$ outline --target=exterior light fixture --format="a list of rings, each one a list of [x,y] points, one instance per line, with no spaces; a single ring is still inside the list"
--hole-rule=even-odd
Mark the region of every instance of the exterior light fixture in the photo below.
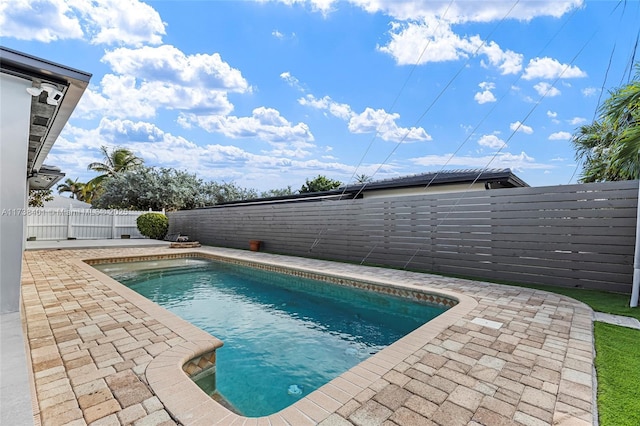
[[[26,89],[29,94],[33,96],[38,96],[44,91],[48,92],[47,100],[47,104],[57,106],[59,102],[64,96],[62,92],[58,90],[55,86],[46,83],[42,83],[40,88],[36,87],[30,87]]]

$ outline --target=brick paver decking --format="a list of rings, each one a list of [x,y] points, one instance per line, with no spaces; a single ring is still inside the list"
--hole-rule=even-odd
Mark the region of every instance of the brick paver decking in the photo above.
[[[47,425],[211,425],[215,424],[366,425],[588,425],[593,424],[593,348],[592,311],[586,305],[564,296],[533,290],[410,272],[375,268],[237,250],[202,247],[200,251],[347,275],[365,280],[386,280],[396,285],[417,286],[465,296],[465,312],[423,327],[424,332],[402,340],[280,413],[269,417],[249,419],[231,413],[206,398],[180,370],[184,350],[195,356],[201,346],[215,344],[215,339],[162,309],[94,272],[79,259],[174,253],[182,249],[142,248],[25,251],[22,284],[23,301],[34,394],[34,421]]]

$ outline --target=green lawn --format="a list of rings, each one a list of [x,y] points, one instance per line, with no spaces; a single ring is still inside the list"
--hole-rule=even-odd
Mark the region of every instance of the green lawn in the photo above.
[[[599,415],[599,425],[604,426],[635,426],[640,425],[640,353],[640,330],[633,329],[597,322],[594,324],[595,330],[595,337],[596,355],[595,364],[597,372],[598,384],[597,396]]]

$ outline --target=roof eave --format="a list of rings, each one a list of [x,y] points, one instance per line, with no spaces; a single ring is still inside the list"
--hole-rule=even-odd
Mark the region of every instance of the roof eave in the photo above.
[[[62,97],[47,123],[46,130],[43,135],[32,159],[28,160],[27,177],[37,176],[46,158],[74,110],[88,85],[92,75],[88,73],[4,47],[0,45],[0,64],[2,72],[32,81],[32,84],[50,83],[64,88]],[[60,179],[56,179],[46,188],[37,187],[39,189],[48,189]],[[32,103],[32,115],[37,99],[35,97]]]

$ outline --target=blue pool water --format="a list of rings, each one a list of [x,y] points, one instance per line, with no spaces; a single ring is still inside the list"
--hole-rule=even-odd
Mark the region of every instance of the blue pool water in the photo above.
[[[130,288],[223,341],[225,346],[217,350],[215,382],[217,390],[239,413],[249,417],[269,415],[283,409],[346,371],[360,362],[443,312],[443,308],[343,286],[214,261],[193,258],[183,259],[96,265],[96,267]]]

